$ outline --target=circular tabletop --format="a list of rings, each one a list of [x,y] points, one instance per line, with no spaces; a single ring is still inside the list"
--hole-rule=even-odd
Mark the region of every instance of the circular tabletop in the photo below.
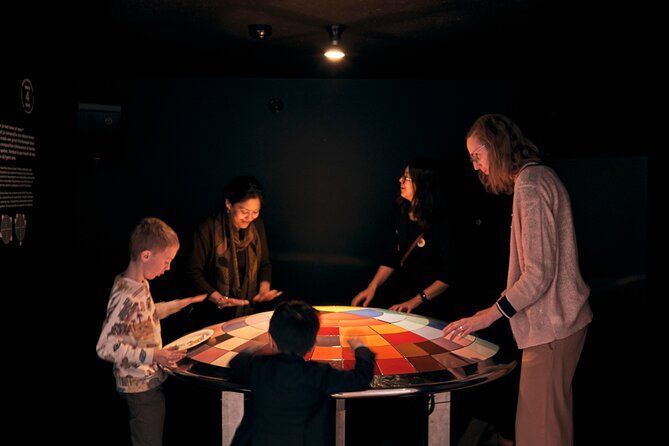
[[[516,362],[502,363],[495,359],[499,346],[474,335],[468,335],[457,340],[442,331],[447,323],[421,315],[397,312],[385,309],[342,306],[319,306],[321,325],[314,349],[304,357],[308,360],[326,362],[339,369],[353,369],[355,356],[346,339],[353,336],[360,337],[367,346],[376,353],[375,375],[369,389],[364,391],[335,394],[336,398],[396,396],[448,391],[477,385],[503,376],[513,370]],[[249,390],[230,381],[229,361],[242,350],[263,354],[272,354],[268,330],[272,311],[237,318],[210,326],[182,337],[164,347],[188,348],[187,357],[174,367],[165,368],[169,373],[182,378],[215,384],[226,390],[244,392]]]

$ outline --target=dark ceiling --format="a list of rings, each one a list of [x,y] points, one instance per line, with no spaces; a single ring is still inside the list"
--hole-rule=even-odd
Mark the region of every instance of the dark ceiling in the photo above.
[[[515,116],[533,124],[545,126],[550,139],[567,131],[562,140],[576,151],[595,145],[601,153],[647,153],[636,141],[637,133],[631,123],[639,118],[639,90],[646,86],[623,74],[659,59],[642,57],[652,41],[645,32],[637,32],[639,8],[633,11],[624,3],[614,6],[611,2],[572,0],[345,0],[334,1],[296,0],[101,0],[62,3],[9,0],[13,10],[4,4],[0,13],[2,61],[23,69],[37,67],[51,78],[60,74],[79,86],[79,98],[97,102],[114,99],[115,93],[106,94],[103,79],[154,76],[161,77],[202,76],[244,78],[284,78],[508,80],[513,81]],[[330,41],[325,27],[334,23],[344,26],[340,44],[348,53],[340,64],[327,63],[322,53]],[[271,24],[273,34],[263,41],[250,36],[248,26],[252,24]],[[657,70],[645,70],[644,76],[652,76]]]
[[[100,67],[113,72],[257,77],[326,78],[440,78],[534,76],[538,70],[568,72],[576,62],[595,68],[611,59],[611,54],[622,50],[614,34],[592,32],[617,25],[608,18],[617,15],[609,5],[601,10],[590,2],[534,0],[347,0],[332,1],[298,0],[96,0],[74,7],[61,4],[57,6],[25,7],[26,0],[20,4],[25,9],[8,25],[15,28],[12,43],[28,35],[39,36],[39,48],[49,48],[49,56],[63,56],[76,67]],[[339,64],[327,63],[322,54],[329,41],[326,25],[344,25],[341,43],[348,56]],[[261,41],[250,37],[248,27],[251,23],[272,25],[272,36]]]

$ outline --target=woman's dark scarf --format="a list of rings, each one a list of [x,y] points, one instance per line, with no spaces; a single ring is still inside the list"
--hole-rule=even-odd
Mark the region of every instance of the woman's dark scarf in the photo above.
[[[239,239],[239,230],[235,228],[229,216],[223,212],[214,221],[216,268],[216,288],[225,296],[241,299],[251,300],[258,292],[258,273],[261,256],[261,245],[258,232],[254,224],[250,224],[242,240]],[[241,251],[246,253],[246,262],[244,280],[240,282],[238,255]],[[236,307],[236,317],[253,313],[252,305]]]

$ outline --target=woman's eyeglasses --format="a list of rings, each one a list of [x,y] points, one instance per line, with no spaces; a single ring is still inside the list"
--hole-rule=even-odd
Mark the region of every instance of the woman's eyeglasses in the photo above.
[[[482,144],[477,147],[474,151],[470,153],[470,161],[472,164],[477,163],[479,162],[480,158],[479,152],[484,149],[486,149],[486,146]]]
[[[406,182],[411,182],[412,180],[412,178],[406,175],[402,175],[399,180],[403,183]]]

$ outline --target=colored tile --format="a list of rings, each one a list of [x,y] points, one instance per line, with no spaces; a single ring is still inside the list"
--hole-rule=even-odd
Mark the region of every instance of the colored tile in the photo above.
[[[351,326],[369,326],[385,324],[385,322],[375,319],[354,319],[352,320],[339,320],[338,323],[340,327]]]
[[[345,360],[355,360],[355,355],[354,350],[349,347],[342,347],[342,358]]]
[[[223,355],[217,359],[211,362],[212,365],[214,365],[222,367],[228,367],[230,360],[235,357],[238,353],[234,352],[228,352]]]
[[[448,324],[442,321],[434,319],[430,319],[428,326],[432,327],[438,330],[442,331]]]
[[[372,327],[366,326],[345,326],[340,328],[340,334],[347,337],[354,336],[360,336],[377,335],[377,332],[372,329]]]
[[[421,336],[419,336],[412,332],[407,331],[403,333],[394,333],[384,334],[382,337],[389,341],[390,344],[395,345],[399,344],[403,344],[418,343],[427,340]]]
[[[319,337],[320,336],[332,336],[339,335],[339,328],[338,326],[332,327],[325,327],[321,326],[318,332]]]
[[[370,336],[359,336],[364,344],[369,347],[376,346],[389,345],[389,342],[380,335],[375,334]],[[341,335],[341,345],[348,346],[348,339],[352,336],[345,336]]]
[[[402,327],[410,331],[416,330],[426,326],[428,321],[424,320],[420,321],[412,320],[403,320],[398,322],[394,324],[401,327]]]
[[[402,313],[391,311],[387,310],[389,311],[384,311],[382,315],[376,317],[375,319],[377,320],[386,322],[391,323],[395,323],[405,319],[406,317],[406,313]]]
[[[432,356],[435,360],[444,365],[447,369],[461,367],[472,363],[475,361],[465,360],[464,358],[454,355],[450,353],[442,353],[440,354],[436,354]]]
[[[453,341],[447,337],[442,337],[437,339],[433,339],[432,342],[443,347],[444,348],[450,351],[459,349],[470,344],[474,341],[474,338],[470,336],[465,336],[465,337],[457,339],[457,341]]]
[[[359,309],[350,311],[351,314],[355,314],[366,318],[374,318],[383,315],[383,312],[379,311],[380,310],[365,308],[367,309]]]
[[[376,353],[377,363],[379,359],[384,359],[401,358],[402,356],[399,351],[398,351],[393,347],[389,345],[383,345],[379,346],[369,346],[370,349]]]
[[[446,367],[431,356],[419,356],[417,357],[408,357],[407,359],[415,368],[419,372],[429,372],[446,369]]]
[[[341,312],[348,311],[360,308],[358,307],[344,306],[315,306],[314,308],[323,313]]]
[[[360,315],[343,312],[338,312],[336,313],[321,313],[321,320],[325,319],[328,320],[351,320],[356,319],[354,320],[366,319]]]
[[[397,349],[404,357],[410,357],[427,356],[428,354],[426,351],[414,344],[399,344],[393,346]]]
[[[340,346],[340,337],[338,336],[317,336],[316,341],[316,345],[318,346],[329,347]]]
[[[324,347],[316,346],[314,349],[310,359],[312,360],[323,361],[342,359],[342,349],[338,347]]]
[[[248,340],[246,339],[235,337],[233,337],[223,342],[216,344],[215,347],[223,350],[231,351],[243,344],[247,343]]]
[[[371,327],[374,331],[380,334],[395,333],[402,333],[408,331],[404,328],[388,323],[383,324],[375,325]]]
[[[433,327],[429,325],[412,331],[417,334],[429,340],[437,339],[442,338],[444,334],[442,330]]]
[[[210,338],[207,342],[208,345],[215,345],[231,338],[233,337],[229,334],[227,333],[223,333],[217,336],[215,335]]]
[[[258,324],[262,324],[266,323],[268,324],[270,319],[273,312],[265,312],[257,314],[246,316],[246,324],[251,326],[255,326]]]
[[[258,342],[254,340],[249,340],[235,348],[230,350],[238,352],[245,351],[249,353],[254,353],[259,351],[266,347],[270,347],[266,343]]]
[[[421,342],[416,344],[416,345],[430,354],[433,355],[446,352],[448,351],[447,349],[437,344],[432,341],[424,341],[426,342]]]
[[[190,357],[193,359],[202,362],[207,363],[211,363],[226,353],[227,351],[214,348],[209,348]]]
[[[325,319],[321,317],[320,324],[321,328],[326,327],[339,327],[339,321],[334,319]]]
[[[415,367],[404,358],[397,358],[393,359],[377,359],[377,364],[380,370],[382,375],[402,374],[409,373],[417,373]]]
[[[473,343],[467,346],[457,350],[453,350],[452,353],[467,359],[472,359],[478,361],[490,358],[497,352],[498,348],[494,349],[490,347],[489,343],[483,344],[477,342],[473,342]]]
[[[265,332],[264,330],[260,330],[254,327],[248,326],[247,326],[233,330],[227,332],[233,336],[240,337],[246,339],[253,339]]]
[[[254,341],[259,342],[266,344],[269,344],[270,342],[270,338],[269,333],[265,332],[257,336],[253,339]]]
[[[210,348],[211,346],[206,343],[204,343],[188,351],[187,355],[188,357],[192,357]]]
[[[223,323],[221,327],[224,331],[228,333],[240,328],[245,327],[247,326],[246,322],[246,318],[237,318],[239,319],[234,319],[230,321]]]
[[[411,322],[412,322],[423,325],[424,326],[428,324],[429,320],[429,319],[424,316],[413,314],[407,314],[405,320]]]

